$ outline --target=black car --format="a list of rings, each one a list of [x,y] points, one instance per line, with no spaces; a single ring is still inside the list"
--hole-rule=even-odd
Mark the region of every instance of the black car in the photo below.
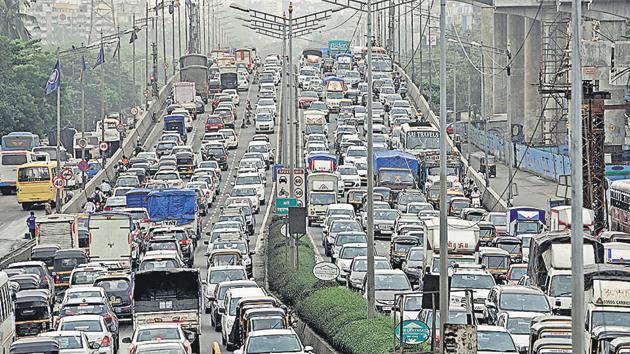
[[[132,285],[131,277],[126,274],[115,274],[115,273],[98,277],[94,282],[94,286],[102,287],[105,291],[117,317],[122,318],[131,318],[133,313],[133,308],[131,299]]]
[[[205,148],[203,155],[205,161],[212,160],[217,161],[222,171],[227,171],[228,167],[228,156],[227,151],[223,148],[219,146],[213,146]]]

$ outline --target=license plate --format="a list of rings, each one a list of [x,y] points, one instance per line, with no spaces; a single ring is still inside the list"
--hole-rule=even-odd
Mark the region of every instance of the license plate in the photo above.
[[[384,308],[383,306],[383,311],[388,312],[390,312],[392,308],[389,306],[385,306]]]
[[[114,308],[114,312],[117,313],[121,313],[122,311],[122,309],[120,308]]]

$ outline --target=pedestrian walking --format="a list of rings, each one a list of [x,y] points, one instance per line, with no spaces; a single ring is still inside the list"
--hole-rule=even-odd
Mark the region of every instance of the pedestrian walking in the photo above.
[[[30,236],[30,239],[34,239],[36,236],[36,220],[35,213],[31,211],[30,214],[30,216],[26,219],[26,223],[28,227]]]

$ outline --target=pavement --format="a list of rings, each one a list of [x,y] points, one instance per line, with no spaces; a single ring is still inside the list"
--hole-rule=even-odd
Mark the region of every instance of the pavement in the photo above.
[[[549,200],[560,199],[556,197],[556,182],[541,177],[529,172],[513,168],[512,171],[514,175],[512,179],[512,183],[517,185],[518,195],[512,198],[512,205],[533,207],[545,210],[549,210]],[[507,187],[509,178],[508,167],[503,161],[496,161],[496,167],[497,177],[489,179],[489,186],[506,201],[508,196],[508,191]],[[472,152],[481,151],[476,145],[462,144],[462,151],[465,156]],[[472,150],[468,151],[471,146]]]

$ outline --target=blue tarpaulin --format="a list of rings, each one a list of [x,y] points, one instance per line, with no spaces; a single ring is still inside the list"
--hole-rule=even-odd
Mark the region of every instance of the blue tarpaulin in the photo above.
[[[195,220],[197,209],[197,198],[195,190],[185,189],[167,189],[163,190],[155,190],[149,193],[148,198],[147,209],[151,222],[159,222],[169,220],[176,220],[178,225],[186,224]]]
[[[126,193],[126,206],[129,208],[148,208],[148,195],[153,189],[137,188],[130,191]]]
[[[417,159],[414,155],[396,150],[388,150],[384,151],[375,151],[373,157],[375,174],[378,174],[378,171],[383,168],[387,168],[408,169],[416,178],[418,175],[418,170],[419,164]]]

